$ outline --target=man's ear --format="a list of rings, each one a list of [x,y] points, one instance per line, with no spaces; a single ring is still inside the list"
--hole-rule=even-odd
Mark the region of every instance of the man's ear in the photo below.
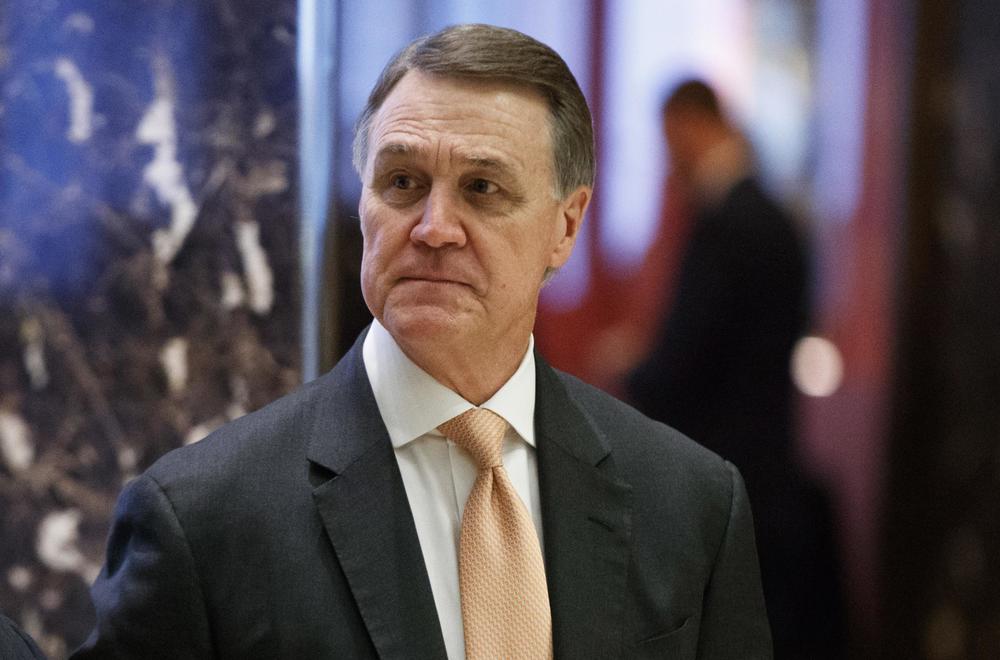
[[[586,210],[592,197],[592,187],[581,185],[567,196],[560,202],[558,222],[556,224],[554,240],[554,248],[550,256],[549,269],[557,269],[563,266],[569,258],[581,228]]]

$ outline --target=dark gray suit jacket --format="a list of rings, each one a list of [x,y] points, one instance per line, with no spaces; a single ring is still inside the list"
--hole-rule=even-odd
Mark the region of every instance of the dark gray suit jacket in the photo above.
[[[98,616],[95,631],[74,658],[328,658],[445,659],[445,650],[425,566],[400,473],[365,371],[359,341],[334,370],[279,401],[229,424],[201,442],[167,454],[122,492],[109,541],[106,565],[91,592]],[[574,378],[557,372],[537,356],[536,424],[539,482],[556,658],[769,658],[770,639],[760,586],[750,511],[741,477],[731,465],[677,433]]]
[[[15,623],[0,613],[0,660],[43,660],[47,657],[42,653],[32,638],[18,627]]]

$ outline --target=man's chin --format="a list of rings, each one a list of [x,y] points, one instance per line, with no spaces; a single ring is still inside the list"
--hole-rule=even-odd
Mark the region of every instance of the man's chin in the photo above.
[[[411,344],[422,341],[430,341],[445,343],[451,338],[461,336],[470,331],[472,324],[468,314],[460,311],[446,309],[438,305],[430,305],[410,304],[400,309],[386,310],[382,323],[399,344]]]

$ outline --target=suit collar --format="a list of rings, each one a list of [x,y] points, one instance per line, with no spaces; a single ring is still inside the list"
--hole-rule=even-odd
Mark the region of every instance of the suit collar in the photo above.
[[[538,440],[539,483],[545,539],[545,560],[553,618],[555,657],[619,657],[623,647],[624,602],[631,536],[631,488],[619,478],[610,443],[569,395],[559,375],[536,354],[537,376],[536,430]]]
[[[336,474],[344,473],[355,461],[381,442],[386,434],[364,367],[362,356],[362,346],[367,330],[361,334],[352,347],[330,372],[320,377],[318,384],[323,390],[314,419],[307,447],[307,457],[311,462]]]
[[[361,354],[362,335],[351,350],[324,379],[327,392],[315,421],[308,448],[314,502],[379,657],[388,660],[418,657],[445,658],[446,653],[435,606],[419,542],[395,456],[366,375]]]

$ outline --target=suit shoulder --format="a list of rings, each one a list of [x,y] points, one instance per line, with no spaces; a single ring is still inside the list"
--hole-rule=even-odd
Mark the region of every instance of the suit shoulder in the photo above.
[[[604,469],[616,472],[631,488],[636,525],[650,529],[684,529],[689,535],[690,547],[701,548],[702,556],[713,556],[729,519],[737,484],[742,483],[738,470],[730,463],[673,428],[649,418],[625,403],[571,376],[557,372],[566,387],[567,394],[610,449]]]
[[[305,440],[319,410],[333,385],[327,374],[256,410],[226,423],[197,442],[169,451],[153,463],[147,471],[148,475],[165,487],[175,482],[208,477],[213,480],[224,480],[228,472],[238,473],[243,478],[275,469],[281,464],[305,455]]]
[[[714,473],[729,479],[725,461],[716,454],[672,427],[650,418],[626,403],[595,387],[573,376],[557,370],[559,376],[571,398],[619,456],[637,464],[651,467],[678,468],[699,473]]]

